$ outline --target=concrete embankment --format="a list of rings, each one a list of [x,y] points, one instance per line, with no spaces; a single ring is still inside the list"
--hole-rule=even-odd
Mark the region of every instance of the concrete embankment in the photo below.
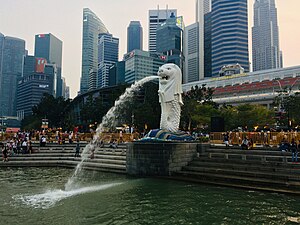
[[[252,150],[241,150],[240,148],[236,147],[225,148],[224,146],[207,146],[204,151],[199,152],[199,155],[179,172],[173,173],[172,178],[176,179],[203,183],[249,189],[295,194],[300,194],[300,164],[292,162],[292,154],[289,152],[282,152],[275,148],[256,148]]]

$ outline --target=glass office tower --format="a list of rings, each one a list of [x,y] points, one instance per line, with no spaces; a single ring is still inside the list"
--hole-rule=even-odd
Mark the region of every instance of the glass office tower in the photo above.
[[[269,69],[280,68],[282,67],[280,57],[279,39],[279,35],[277,17],[277,10],[275,4],[275,0],[256,0],[254,4],[254,25],[252,28],[252,53],[253,71],[264,70]]]
[[[249,71],[249,64],[248,41],[248,23],[247,0],[236,0],[232,1],[224,0],[212,0],[211,30],[212,46],[212,75],[214,76],[218,75],[220,70],[223,66],[239,64],[244,68],[245,72]]]
[[[25,41],[21,39],[12,37],[5,36],[0,33],[0,106],[1,104],[0,112],[0,116],[16,116],[16,104],[17,86],[17,82],[22,76],[23,61],[25,54]]]
[[[119,43],[119,39],[112,36],[112,34],[99,34],[98,54],[99,56],[98,71],[98,75],[96,88],[98,88],[105,87],[109,85],[109,69],[117,62],[118,62]]]
[[[139,21],[131,21],[127,29],[127,52],[131,52],[132,50],[137,49],[142,50],[143,48],[143,30]]]
[[[53,35],[54,34],[48,33],[50,34],[41,34],[35,35],[35,51],[34,56],[38,58],[45,58],[49,64],[55,64],[57,68],[56,89],[56,97],[62,96],[62,74],[61,76],[62,68],[62,41]]]
[[[86,93],[89,89],[89,84],[93,85],[95,83],[90,81],[90,79],[95,79],[98,69],[98,35],[101,33],[109,33],[102,21],[97,17],[95,13],[88,8],[83,8],[83,16],[82,51],[82,69],[80,85],[80,94]]]

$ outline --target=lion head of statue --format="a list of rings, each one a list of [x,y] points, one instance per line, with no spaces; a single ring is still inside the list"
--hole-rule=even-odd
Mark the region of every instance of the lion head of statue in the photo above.
[[[182,75],[181,70],[177,65],[170,63],[161,66],[158,71],[159,81],[159,90],[160,102],[167,102],[172,101],[175,99],[175,95],[178,95],[179,102],[183,105],[181,96],[182,92]]]

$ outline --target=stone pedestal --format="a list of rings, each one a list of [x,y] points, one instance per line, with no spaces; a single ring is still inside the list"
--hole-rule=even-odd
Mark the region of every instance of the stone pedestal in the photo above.
[[[159,142],[153,143],[133,142],[128,145],[127,152],[126,160],[127,172],[129,175],[148,176],[167,176],[172,174],[172,172],[180,171],[182,167],[187,165],[197,154],[197,143],[181,143]]]

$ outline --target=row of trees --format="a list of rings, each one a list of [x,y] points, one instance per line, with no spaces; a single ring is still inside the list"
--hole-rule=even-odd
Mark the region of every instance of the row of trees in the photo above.
[[[225,124],[225,130],[231,130],[236,129],[239,127],[247,128],[251,130],[255,127],[263,127],[272,125],[275,123],[274,116],[274,111],[270,110],[265,107],[260,105],[256,105],[244,104],[238,106],[224,105],[219,106],[219,105],[212,101],[213,91],[211,88],[207,88],[204,86],[200,87],[196,86],[197,87],[193,88],[183,96],[184,100],[184,105],[182,113],[182,118],[181,122],[182,126],[185,130],[202,130],[207,132],[211,130],[211,117],[220,117],[224,118]]]
[[[181,129],[191,131],[195,130],[208,132],[211,128],[211,117],[223,117],[225,122],[225,130],[232,130],[241,127],[248,127],[249,131],[256,127],[262,128],[266,126],[281,125],[287,125],[289,120],[291,125],[300,124],[300,95],[297,94],[283,98],[279,97],[275,99],[274,106],[280,105],[282,114],[280,117],[276,116],[277,109],[267,109],[265,106],[245,104],[237,106],[225,105],[218,105],[212,101],[213,90],[204,86],[200,87],[196,86],[189,91],[183,94],[183,98],[184,104],[182,108],[181,121],[180,125]],[[50,127],[61,127],[65,130],[70,130],[75,126],[80,125],[88,128],[88,124],[101,124],[102,118],[113,105],[115,100],[120,96],[125,89],[125,85],[110,94],[109,101],[104,101],[103,96],[96,98],[88,97],[84,104],[80,109],[81,124],[76,124],[70,115],[71,111],[71,101],[60,98],[55,98],[51,95],[45,95],[39,104],[33,108],[33,115],[23,120],[22,124],[24,129],[40,129],[42,118],[47,118],[49,123]],[[161,112],[157,93],[158,87],[157,83],[149,82],[134,95],[134,97],[123,104],[119,109],[115,116],[116,126],[121,126],[125,124],[133,126],[140,131],[152,129],[159,127],[160,117]]]

